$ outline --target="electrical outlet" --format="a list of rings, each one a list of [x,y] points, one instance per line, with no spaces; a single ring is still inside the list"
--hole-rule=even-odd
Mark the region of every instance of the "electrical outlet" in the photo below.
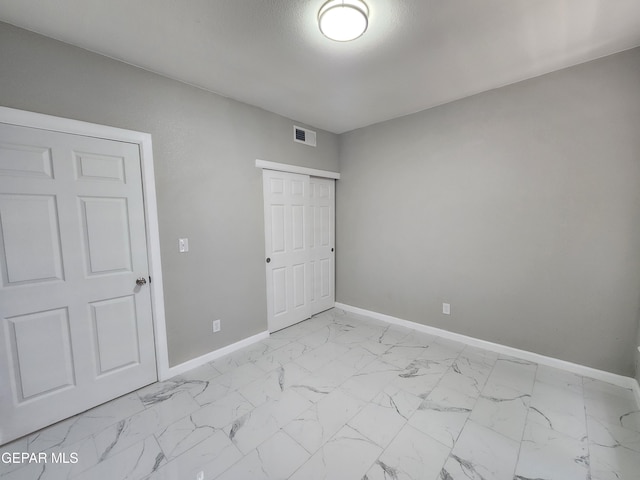
[[[196,476],[196,480],[204,480],[204,471],[199,471],[201,472],[198,472]]]
[[[213,332],[216,333],[220,331],[221,327],[221,320],[218,319],[213,321]]]
[[[448,303],[443,303],[442,306],[442,313],[446,315],[450,315],[450,304]]]
[[[180,238],[178,244],[179,242],[179,252],[181,253],[185,253],[189,251],[189,245],[188,238]]]

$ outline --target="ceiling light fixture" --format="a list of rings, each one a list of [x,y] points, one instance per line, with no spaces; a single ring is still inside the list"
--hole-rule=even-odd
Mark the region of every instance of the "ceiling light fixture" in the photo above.
[[[320,9],[318,15],[318,20],[320,31],[329,39],[341,42],[351,41],[361,36],[367,30],[369,10],[364,1],[360,0],[329,0]]]

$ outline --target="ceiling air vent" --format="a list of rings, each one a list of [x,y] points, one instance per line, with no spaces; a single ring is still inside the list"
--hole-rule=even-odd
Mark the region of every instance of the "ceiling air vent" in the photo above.
[[[302,143],[306,145],[316,147],[316,132],[311,130],[302,128],[294,125],[294,142]]]

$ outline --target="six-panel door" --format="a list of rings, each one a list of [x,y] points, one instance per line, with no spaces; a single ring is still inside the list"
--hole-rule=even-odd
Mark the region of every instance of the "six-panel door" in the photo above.
[[[333,180],[277,171],[263,170],[267,288],[268,328],[273,332],[307,319],[314,314],[333,307],[334,303],[334,235],[335,185]]]
[[[333,307],[335,303],[335,266],[334,243],[335,235],[334,230],[335,226],[335,180],[315,177],[310,177],[310,200],[310,221],[312,228],[309,245],[310,251],[310,264],[312,285],[311,290],[311,316]]]
[[[114,141],[0,124],[0,381],[2,388],[0,395],[0,444],[124,394],[157,380],[149,287],[135,285],[138,277],[148,277],[146,238],[139,149],[137,145]]]
[[[309,263],[309,239],[312,225],[308,222],[309,196],[309,176],[264,170],[263,177],[265,220],[265,233],[267,284],[268,326],[270,331],[276,331],[310,317],[311,281]]]

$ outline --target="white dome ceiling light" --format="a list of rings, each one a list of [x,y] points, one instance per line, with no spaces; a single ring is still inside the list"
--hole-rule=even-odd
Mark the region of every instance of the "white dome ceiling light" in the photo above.
[[[360,0],[329,0],[320,9],[318,15],[318,20],[320,31],[329,39],[341,42],[351,41],[361,36],[367,30],[369,10],[364,1]]]

